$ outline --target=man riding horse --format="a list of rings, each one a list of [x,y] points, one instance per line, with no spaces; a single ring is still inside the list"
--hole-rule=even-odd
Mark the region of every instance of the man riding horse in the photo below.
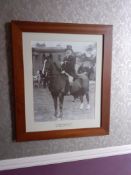
[[[74,100],[75,99],[78,97],[80,97],[81,103],[81,107],[79,108],[83,109],[83,98],[84,94],[86,95],[87,103],[87,109],[89,109],[90,108],[89,103],[89,80],[88,73],[87,71],[81,72],[76,73],[75,67],[76,61],[76,57],[75,57],[72,49],[67,49],[66,52],[66,56],[63,61],[64,62],[61,67],[62,71],[61,73],[65,75],[66,81],[65,94],[71,95],[70,94],[74,96]]]
[[[63,64],[61,66],[61,71],[62,69],[61,73],[64,74],[65,74],[66,81],[66,85],[65,94],[69,94],[68,95],[70,94],[70,89],[71,83],[76,77],[77,79],[77,75],[75,70],[76,58],[74,55],[73,50],[71,48],[67,48],[65,54],[66,55],[63,60]]]
[[[73,53],[72,49],[67,49],[66,52],[66,56],[63,61],[64,62],[61,66],[61,62],[60,58],[56,59],[53,59],[52,56],[49,57],[44,60],[44,62],[42,72],[48,79],[48,87],[54,102],[54,108],[55,110],[54,115],[57,119],[58,118],[62,119],[63,115],[63,103],[64,101],[65,91],[68,92],[69,90],[74,97],[76,97],[74,96],[80,97],[81,105],[82,107],[83,103],[83,96],[86,95],[87,101],[89,105],[89,82],[87,77],[83,82],[82,82],[80,78],[77,78],[77,73],[76,75],[75,67],[76,59]],[[72,85],[70,90],[70,85],[69,80],[71,76],[72,78]],[[59,111],[58,108],[58,98],[59,100]]]

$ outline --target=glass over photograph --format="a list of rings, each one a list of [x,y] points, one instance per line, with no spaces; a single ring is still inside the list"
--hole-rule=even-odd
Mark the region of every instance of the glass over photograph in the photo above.
[[[96,64],[97,42],[88,42],[84,43],[78,42],[68,42],[46,41],[32,41],[31,46],[32,44],[32,64],[33,88],[34,110],[34,120],[39,122],[57,120],[74,120],[94,118],[95,102],[95,91],[96,69]]]
[[[24,61],[25,83],[25,97],[26,121],[26,125],[27,131],[41,131],[68,129],[82,128],[99,127],[100,123],[101,91],[101,83],[102,61],[102,35],[89,35],[55,34],[44,34],[24,33],[23,37]]]

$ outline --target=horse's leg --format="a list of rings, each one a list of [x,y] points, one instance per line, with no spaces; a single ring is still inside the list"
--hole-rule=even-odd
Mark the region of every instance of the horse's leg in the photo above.
[[[83,95],[80,95],[80,99],[81,103],[80,107],[81,111],[84,107],[83,99]]]
[[[46,88],[45,83],[45,78],[43,78],[43,83],[42,87],[45,88]]]
[[[60,113],[59,117],[62,118],[63,116],[63,105],[64,97],[63,93],[59,93],[59,105]]]
[[[89,91],[90,90],[86,91],[86,94],[87,104],[86,108],[87,110],[90,109],[89,98]]]
[[[51,95],[53,96],[54,104],[55,111],[54,115],[56,118],[58,114],[57,107],[57,96],[55,95],[56,96]]]
[[[76,96],[72,96],[75,98],[71,101],[74,102],[76,101]]]

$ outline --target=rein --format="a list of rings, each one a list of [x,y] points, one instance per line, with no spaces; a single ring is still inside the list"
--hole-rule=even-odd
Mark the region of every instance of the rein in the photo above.
[[[48,73],[50,74],[47,73],[48,78],[49,77],[53,77],[51,78],[56,77],[57,77],[61,75],[64,75],[60,72],[56,74]]]
[[[51,77],[56,77],[60,75],[58,74],[50,74],[49,76],[49,74],[46,76]]]
[[[61,74],[61,69],[59,69],[55,63],[52,63],[51,66],[54,66],[56,70],[58,73],[51,73],[53,72],[49,73],[48,72],[47,70],[47,76],[53,78],[53,77],[57,77],[61,75],[62,73]],[[52,69],[51,70],[52,72]]]
[[[54,67],[57,73],[52,73],[53,67],[51,67],[51,70],[50,68],[51,71],[48,71],[47,69],[46,75],[47,73],[47,77],[52,78],[54,78],[60,76],[65,74],[66,76],[71,77],[66,71],[64,74],[62,72],[62,67],[60,68],[57,67],[56,63],[54,63],[52,62],[50,66],[55,66]],[[42,68],[42,73],[46,72],[45,71],[47,60],[45,60],[44,63],[43,70]]]

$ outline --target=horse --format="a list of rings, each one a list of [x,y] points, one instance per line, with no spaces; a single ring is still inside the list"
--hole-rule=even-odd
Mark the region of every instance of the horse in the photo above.
[[[49,57],[44,60],[44,64],[42,72],[46,77],[47,79],[47,85],[53,99],[54,103],[54,110],[55,108],[54,116],[59,119],[62,119],[63,115],[63,106],[64,96],[66,92],[65,93],[66,89],[66,80],[67,82],[65,75],[61,73],[61,64],[59,60],[53,61],[53,58],[51,57]],[[59,100],[59,116],[58,113],[58,98]]]
[[[90,109],[89,98],[89,81],[88,72],[83,72],[75,73],[75,72],[72,74],[72,70],[67,69],[67,67],[70,67],[70,61],[67,61],[65,65],[62,67],[65,67],[67,77],[69,73],[69,75],[73,75],[74,79],[73,82],[71,82],[70,92],[73,97],[74,97],[74,101],[77,99],[75,98],[80,98],[80,103],[81,101],[80,107],[81,111],[84,107],[84,105],[83,101],[84,95],[86,96],[87,104],[86,109]]]

